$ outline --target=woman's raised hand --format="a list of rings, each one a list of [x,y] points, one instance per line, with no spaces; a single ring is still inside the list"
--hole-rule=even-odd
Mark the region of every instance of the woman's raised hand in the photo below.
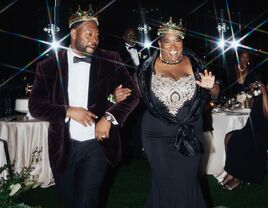
[[[213,87],[215,80],[215,76],[211,74],[213,73],[207,71],[206,69],[204,72],[204,75],[203,73],[199,73],[200,76],[200,80],[197,80],[196,82],[199,86],[203,88],[210,89]]]

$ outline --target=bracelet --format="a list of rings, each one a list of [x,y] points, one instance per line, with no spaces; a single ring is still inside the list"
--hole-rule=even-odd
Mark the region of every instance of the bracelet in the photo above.
[[[215,100],[219,97],[217,96],[215,96],[211,95],[211,97],[214,101]]]

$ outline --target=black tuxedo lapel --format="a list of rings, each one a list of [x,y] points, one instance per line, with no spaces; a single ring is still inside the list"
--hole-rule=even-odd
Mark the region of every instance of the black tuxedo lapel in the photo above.
[[[68,88],[68,65],[67,54],[67,50],[66,50],[59,54],[60,65],[59,63],[58,74],[59,75],[60,87],[61,85],[63,89],[60,89],[62,95],[61,95],[63,100],[64,98],[64,103],[67,105],[69,105]],[[62,82],[62,86],[61,84]]]
[[[136,67],[132,58],[129,51],[127,49],[125,44],[123,45],[118,50],[118,51],[120,55],[120,56],[125,64],[127,64],[136,68]],[[144,61],[144,59],[146,59],[148,55],[147,49],[145,48],[144,48],[138,44],[137,43],[134,47],[137,51],[140,64],[141,65]]]
[[[135,66],[132,58],[125,45],[122,47],[122,57],[121,57],[125,63],[131,65],[131,66]]]
[[[125,65],[126,68],[132,77],[135,74],[136,70],[137,67],[136,67],[132,58],[125,45],[126,44],[122,44],[120,48],[118,48],[118,51],[122,60]]]
[[[98,82],[100,77],[101,69],[101,61],[99,56],[98,58],[98,54],[97,50],[92,59],[90,71],[89,83],[88,96],[88,105],[91,105],[93,101],[92,100],[92,92],[93,94],[95,89],[94,89]]]

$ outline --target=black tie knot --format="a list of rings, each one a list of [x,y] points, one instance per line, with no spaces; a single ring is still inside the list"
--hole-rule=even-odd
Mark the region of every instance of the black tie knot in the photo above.
[[[132,49],[136,49],[136,45],[132,46],[126,45],[126,46],[128,50]]]
[[[77,63],[82,62],[91,63],[92,59],[93,58],[88,56],[84,57],[80,57],[74,56],[73,59],[73,63]]]

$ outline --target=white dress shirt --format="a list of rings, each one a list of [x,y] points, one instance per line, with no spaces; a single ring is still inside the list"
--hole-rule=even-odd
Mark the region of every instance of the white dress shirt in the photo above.
[[[132,46],[126,43],[125,44],[126,48],[130,54],[133,61],[135,65],[135,66],[139,66],[140,63],[139,58],[138,52],[136,48],[131,48]]]
[[[76,54],[72,51],[74,50],[70,49],[67,51],[68,63],[68,89],[69,105],[73,107],[81,107],[87,109],[88,99],[88,95],[89,81],[91,64],[85,62],[73,63],[73,57],[75,56],[82,57]],[[93,139],[95,138],[95,124],[89,125],[86,127],[72,119],[70,119],[70,134],[71,138],[79,141],[83,141]]]

